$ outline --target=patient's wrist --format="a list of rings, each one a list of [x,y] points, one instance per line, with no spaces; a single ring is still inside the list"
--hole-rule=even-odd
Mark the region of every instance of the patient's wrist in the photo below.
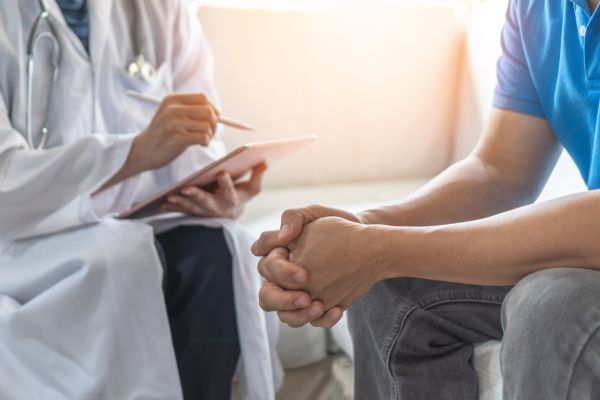
[[[369,237],[374,265],[374,271],[377,281],[394,278],[411,277],[418,275],[414,270],[419,264],[423,251],[427,251],[425,245],[428,229],[417,227],[395,227],[384,225],[372,225],[368,227],[369,231]]]
[[[366,225],[371,225],[378,224],[376,214],[376,210],[366,210],[357,214],[356,215],[360,221],[362,223]]]

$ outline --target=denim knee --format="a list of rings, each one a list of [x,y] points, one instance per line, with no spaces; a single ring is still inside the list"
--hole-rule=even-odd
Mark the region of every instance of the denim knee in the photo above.
[[[600,271],[569,268],[558,268],[539,271],[529,275],[520,281],[506,296],[502,309],[502,324],[504,329],[508,334],[514,328],[519,328],[532,332],[545,325],[573,323],[589,310],[589,306],[597,304],[600,299]]]
[[[600,321],[600,271],[566,268],[538,271],[524,278],[508,294],[502,307],[502,323],[504,331],[501,360],[506,399],[534,398],[567,398],[572,373],[586,344],[598,328]]]

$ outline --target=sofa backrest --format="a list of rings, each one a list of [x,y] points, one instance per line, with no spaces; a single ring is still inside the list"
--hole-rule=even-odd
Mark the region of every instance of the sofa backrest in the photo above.
[[[315,133],[320,137],[315,145],[276,165],[268,174],[267,187],[340,182],[424,177],[431,176],[447,166],[452,158],[452,145],[458,104],[456,100],[464,42],[464,20],[453,6],[431,0],[421,0],[384,8],[368,7],[329,10],[320,8],[275,10],[201,7],[199,13],[205,31],[215,53],[216,80],[225,113],[255,125],[259,132],[250,134],[227,130],[225,134],[229,148],[244,142]]]

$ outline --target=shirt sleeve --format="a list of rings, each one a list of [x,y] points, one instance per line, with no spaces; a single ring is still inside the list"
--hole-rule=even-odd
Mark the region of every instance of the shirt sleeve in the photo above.
[[[0,240],[15,240],[53,233],[99,221],[93,205],[92,195],[122,167],[128,156],[134,135],[90,135],[68,144],[44,150],[30,150],[22,135],[12,127],[1,93],[0,95]]]
[[[511,0],[508,9],[501,37],[502,54],[497,64],[497,82],[493,102],[494,107],[505,109],[538,117],[545,118],[545,114],[540,103],[537,91],[534,85],[523,44],[523,36],[519,8],[519,0]]]

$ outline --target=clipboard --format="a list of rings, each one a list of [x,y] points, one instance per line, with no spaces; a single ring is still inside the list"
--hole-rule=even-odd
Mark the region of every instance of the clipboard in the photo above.
[[[232,151],[220,159],[211,163],[194,173],[117,215],[118,219],[144,218],[153,216],[161,213],[160,205],[166,201],[167,197],[173,194],[179,194],[182,189],[189,186],[206,187],[214,183],[218,174],[222,172],[228,172],[234,181],[238,180],[254,168],[263,163],[270,165],[276,161],[287,156],[312,143],[316,140],[316,135],[311,135],[278,140],[250,143],[244,145]]]

